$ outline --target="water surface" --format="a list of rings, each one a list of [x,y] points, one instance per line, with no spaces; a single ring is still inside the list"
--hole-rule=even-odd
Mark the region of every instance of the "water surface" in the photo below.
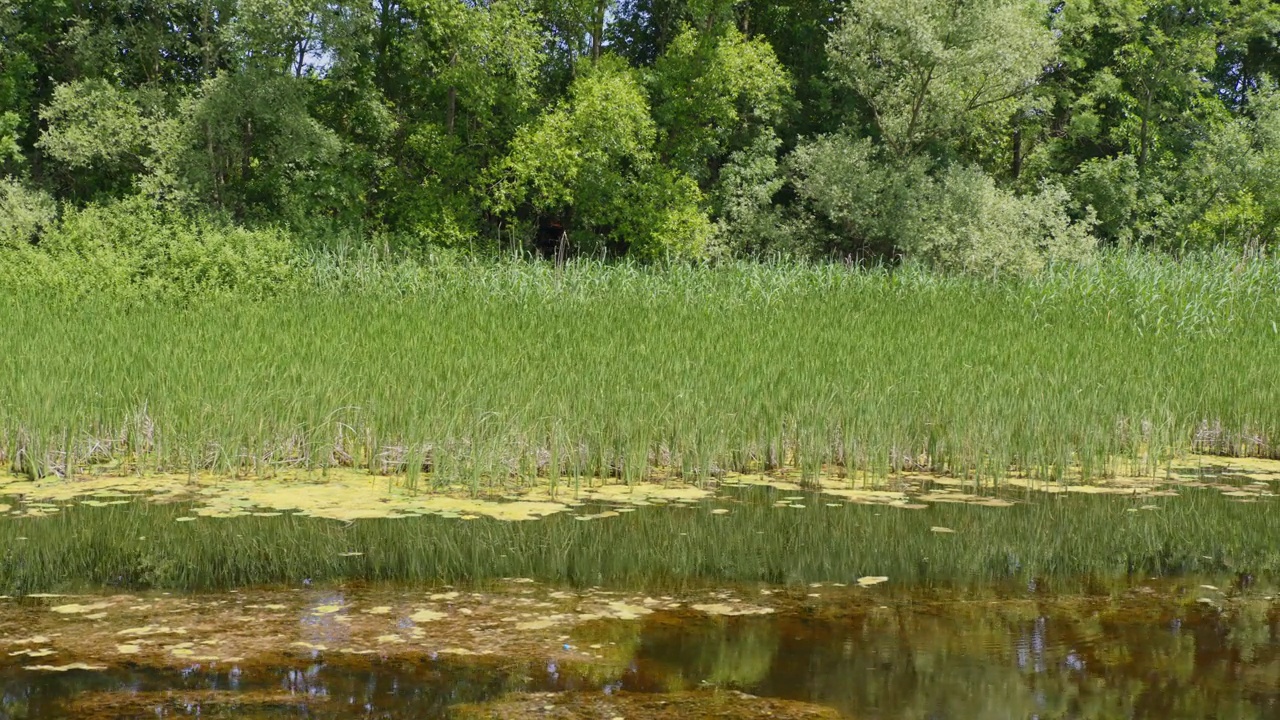
[[[185,596],[161,595],[9,599],[0,610],[0,716],[9,718],[240,717],[244,718],[687,717],[703,713],[720,717],[974,718],[1280,718],[1280,606],[1266,583],[1239,575],[1209,580],[1138,580],[1059,594],[1043,585],[955,589],[895,587],[738,587],[664,598],[591,590],[573,591],[520,582],[474,591],[408,588],[296,588]],[[95,669],[57,671],[30,667],[59,667],[78,660]],[[130,655],[114,652],[120,643],[136,645]],[[32,658],[36,645],[52,653]]]

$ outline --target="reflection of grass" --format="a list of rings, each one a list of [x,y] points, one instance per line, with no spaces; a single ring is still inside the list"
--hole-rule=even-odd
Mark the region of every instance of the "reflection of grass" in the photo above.
[[[180,504],[141,503],[98,507],[69,506],[51,517],[0,519],[0,592],[48,591],[79,583],[194,588],[349,578],[451,582],[502,577],[526,577],[583,585],[655,586],[738,581],[795,582],[832,581],[849,583],[865,575],[887,575],[891,581],[982,581],[1011,577],[1280,571],[1280,517],[1268,503],[1236,503],[1214,491],[1186,490],[1181,498],[1160,498],[1159,509],[1128,512],[1130,502],[1113,497],[1086,495],[1048,498],[1003,509],[944,504],[921,510],[809,502],[805,509],[771,507],[777,491],[747,490],[728,516],[677,507],[652,507],[593,522],[581,522],[566,514],[531,522],[468,521],[434,517],[362,520],[349,523],[296,516],[215,518],[176,523],[188,510]],[[954,535],[930,532],[935,525],[955,529]]]
[[[154,305],[123,307],[92,297],[71,307],[33,296],[0,298],[0,324],[11,341],[0,355],[0,455],[19,470],[36,475],[94,463],[182,472],[203,468],[259,474],[283,467],[344,465],[405,473],[412,487],[457,483],[479,490],[500,480],[541,475],[566,488],[586,474],[634,480],[662,465],[694,479],[718,470],[785,464],[811,474],[821,467],[861,467],[875,474],[921,466],[962,474],[998,475],[1014,467],[1054,477],[1073,465],[1096,477],[1114,457],[1137,459],[1149,470],[1193,444],[1215,451],[1274,453],[1280,418],[1280,364],[1273,361],[1280,304],[1280,263],[1218,260],[1175,262],[1129,257],[1027,281],[996,283],[898,272],[848,271],[839,266],[641,269],[577,264],[560,271],[532,264],[429,269],[396,285],[394,293],[310,294],[258,303],[216,300],[181,309]]]

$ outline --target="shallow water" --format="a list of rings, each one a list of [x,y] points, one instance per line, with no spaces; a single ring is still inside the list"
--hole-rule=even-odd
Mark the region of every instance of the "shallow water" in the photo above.
[[[1277,519],[1271,508],[1280,472],[1267,476],[1114,486],[1110,495],[1081,488],[969,496],[963,488],[911,486],[907,494],[828,487],[813,493],[772,480],[764,486],[742,479],[713,493],[684,486],[647,485],[639,497],[612,487],[536,521],[512,523],[498,503],[388,513],[383,503],[462,502],[407,494],[369,497],[380,516],[351,519],[297,510],[298,487],[278,497],[230,497],[228,513],[188,498],[156,503],[156,489],[63,483],[28,488],[0,503],[0,578],[13,597],[0,596],[0,719],[178,717],[297,718],[786,718],[966,719],[971,718],[1280,718],[1280,601],[1275,579]],[[206,593],[128,592],[127,587],[235,587],[265,582],[289,583]],[[115,594],[39,595],[34,590],[117,587]],[[439,585],[449,578],[468,578],[469,586]]]
[[[0,711],[5,718],[239,717],[252,718],[650,717],[1057,718],[1280,718],[1280,605],[1269,587],[1247,578],[1134,582],[1062,596],[1035,586],[956,590],[892,587],[733,588],[665,600],[600,591],[565,591],[523,581],[475,592],[395,588],[284,589],[188,596],[153,595],[10,599],[0,609]],[[142,622],[166,622],[183,644],[125,627]],[[58,671],[25,669],[42,662],[58,667],[75,661],[103,669]],[[440,620],[409,622],[422,607],[439,608]],[[140,644],[142,652],[121,657],[113,649],[122,641]],[[53,652],[36,660],[17,652],[40,645]]]

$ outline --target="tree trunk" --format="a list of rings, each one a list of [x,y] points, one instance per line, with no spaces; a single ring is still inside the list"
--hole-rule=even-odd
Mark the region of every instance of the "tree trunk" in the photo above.
[[[1012,147],[1011,176],[1014,181],[1019,178],[1023,163],[1023,152],[1022,129],[1020,126],[1016,126],[1012,135]]]
[[[591,57],[594,64],[598,62],[602,52],[602,46],[605,21],[607,6],[607,0],[597,0],[595,15],[593,19]]]
[[[1149,141],[1149,119],[1152,102],[1152,92],[1149,88],[1144,95],[1146,95],[1143,110],[1140,126],[1139,149],[1139,154],[1137,160],[1137,167],[1141,175],[1145,167],[1148,155]]]
[[[457,100],[457,87],[451,85],[448,90],[447,99],[447,111],[446,119],[447,133],[452,136],[455,131],[456,110]],[[450,63],[450,67],[456,67],[458,59],[457,51],[451,56]]]

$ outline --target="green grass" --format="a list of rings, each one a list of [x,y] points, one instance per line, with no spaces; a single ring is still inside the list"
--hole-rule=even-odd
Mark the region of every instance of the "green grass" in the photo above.
[[[1177,261],[1139,255],[1114,255],[1086,269],[1054,270],[1035,279],[1003,282],[827,265],[735,265],[718,269],[510,263],[414,265],[317,257],[303,291],[252,302],[223,297],[184,303],[122,302],[107,296],[11,295],[0,300],[0,326],[8,343],[0,355],[0,454],[17,471],[41,475],[113,461],[129,471],[208,469],[262,474],[276,467],[346,465],[407,472],[412,483],[467,482],[479,490],[533,476],[613,475],[630,482],[664,466],[695,480],[715,471],[787,464],[813,474],[822,466],[867,469],[882,475],[923,458],[932,470],[997,477],[1014,467],[1052,478],[1074,464],[1095,476],[1125,457],[1153,470],[1171,455],[1188,449],[1276,456],[1280,429],[1280,261],[1214,257]]]
[[[50,518],[0,520],[0,593],[15,594],[116,586],[190,590],[263,584],[342,581],[476,582],[505,577],[527,577],[559,584],[654,589],[745,582],[784,584],[854,581],[862,575],[885,575],[896,583],[986,584],[1010,579],[1051,578],[1069,582],[1140,575],[1249,573],[1274,575],[1280,571],[1280,516],[1269,503],[1234,503],[1213,490],[1189,490],[1183,497],[1159,499],[1160,510],[1126,511],[1140,503],[1099,496],[1046,497],[1005,509],[942,504],[920,511],[861,505],[829,507],[815,497],[802,509],[769,507],[777,492],[755,489],[691,507],[650,507],[605,520],[582,522],[564,514],[526,523],[434,518],[341,522],[290,515],[176,522],[188,508],[144,502],[104,507],[70,506]],[[711,515],[708,506],[732,508],[729,515]],[[932,526],[953,528],[954,534],[931,533]]]

